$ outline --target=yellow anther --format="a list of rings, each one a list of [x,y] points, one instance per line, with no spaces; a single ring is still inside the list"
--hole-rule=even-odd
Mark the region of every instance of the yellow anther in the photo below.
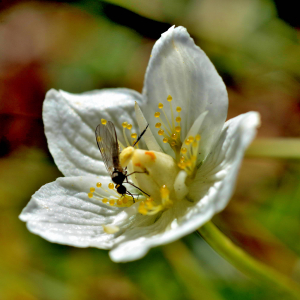
[[[160,189],[161,197],[164,198],[168,197],[170,193],[166,185],[163,185]]]
[[[198,142],[196,141],[194,141],[192,145],[192,146],[196,148],[198,146]]]
[[[181,153],[185,154],[187,152],[187,148],[183,147],[181,150]]]
[[[179,162],[178,165],[179,168],[184,169],[186,166],[187,165],[183,162]]]
[[[112,207],[115,203],[115,200],[111,199],[110,198],[109,203]]]
[[[160,124],[159,122],[155,124],[156,129],[157,128],[160,128],[161,126],[161,122]]]
[[[181,117],[177,116],[179,117],[176,117],[176,122],[178,122],[178,124],[181,120]]]
[[[104,125],[108,124],[107,123],[107,120],[103,119],[101,119],[101,123]]]
[[[109,189],[114,189],[114,184],[113,183],[109,183],[108,186]]]
[[[172,139],[176,140],[177,138],[177,134],[175,133],[174,132],[171,136]]]
[[[88,197],[91,198],[93,197],[93,193],[91,191],[89,194],[88,192]]]
[[[190,136],[189,139],[191,143],[194,141],[194,137],[192,136]]]
[[[164,138],[163,141],[165,143],[169,142],[168,141],[168,138]]]
[[[178,106],[176,109],[177,112],[181,112],[182,109],[180,109],[182,108]]]
[[[160,129],[158,132],[159,135],[163,135],[164,134],[164,130]]]
[[[122,123],[123,128],[126,128],[128,124],[129,123],[125,121],[125,122]]]
[[[102,185],[99,181],[96,185],[97,188],[100,188]]]
[[[190,144],[190,140],[188,139],[186,139],[185,142],[186,145],[189,145]]]
[[[144,215],[147,215],[148,211],[145,207],[140,205],[138,211],[140,213]]]
[[[93,187],[91,187],[90,190],[91,193],[95,192],[95,188]]]
[[[102,139],[100,136],[97,136],[97,142],[100,142]]]
[[[173,101],[172,100],[172,96],[170,95],[168,95],[167,100],[169,102]]]
[[[163,104],[161,103],[159,103],[158,106],[159,109],[162,109],[163,108]]]
[[[175,129],[176,132],[180,132],[181,131],[181,127],[180,126],[176,126]]]
[[[153,200],[153,198],[149,197],[146,199],[146,202],[152,202]]]
[[[132,133],[131,136],[133,138],[137,138],[137,134],[136,133]]]
[[[117,201],[117,205],[122,205],[123,203],[122,199],[118,199]]]
[[[175,141],[171,142],[171,146],[173,147],[177,144],[174,142]]]
[[[107,198],[103,198],[102,201],[102,203],[107,203],[108,201],[108,199]]]
[[[199,141],[200,141],[201,137],[198,133],[195,137],[196,140]]]
[[[133,129],[132,128],[132,124],[129,124],[125,127],[129,130]]]
[[[125,205],[128,201],[129,200],[125,197],[124,196],[123,202]]]
[[[160,116],[160,112],[155,112],[154,116],[157,118]]]
[[[181,156],[180,159],[180,161],[183,161],[181,162],[185,161],[185,157],[183,156]]]

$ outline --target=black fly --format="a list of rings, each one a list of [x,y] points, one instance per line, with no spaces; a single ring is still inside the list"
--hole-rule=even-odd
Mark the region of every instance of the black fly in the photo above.
[[[100,124],[96,128],[95,132],[97,144],[102,156],[102,158],[107,170],[110,175],[112,180],[116,185],[116,189],[119,194],[123,195],[127,194],[132,196],[134,202],[133,194],[129,192],[123,184],[124,182],[129,184],[140,190],[140,191],[149,196],[151,196],[140,189],[132,183],[128,181],[128,177],[134,173],[144,173],[142,172],[134,172],[130,174],[127,174],[127,170],[120,165],[119,154],[119,146],[116,132],[114,124],[109,120],[106,125]],[[135,146],[145,132],[149,125],[148,124],[144,131],[143,131],[135,142],[133,146]]]

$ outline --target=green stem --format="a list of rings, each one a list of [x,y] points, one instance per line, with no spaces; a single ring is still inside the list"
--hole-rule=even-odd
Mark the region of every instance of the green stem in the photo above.
[[[245,154],[248,157],[267,157],[271,158],[294,159],[300,159],[300,138],[265,138],[263,139],[257,139],[250,145]]]
[[[212,222],[208,222],[198,230],[202,237],[209,243],[212,248],[222,256],[243,273],[259,283],[269,285],[273,289],[277,289],[282,292],[289,295],[294,299],[300,299],[300,289],[298,285],[288,277],[284,275],[256,260],[245,252],[240,248],[232,243]]]

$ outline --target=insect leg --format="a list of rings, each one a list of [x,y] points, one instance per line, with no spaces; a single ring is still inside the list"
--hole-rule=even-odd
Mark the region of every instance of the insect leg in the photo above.
[[[148,124],[141,134],[140,134],[138,138],[135,142],[132,147],[134,147],[138,142],[144,134],[146,131],[149,125],[150,124]]]
[[[127,180],[128,181],[124,183],[127,183],[131,185],[139,190],[143,193],[150,197],[151,196],[139,188],[138,187]]]

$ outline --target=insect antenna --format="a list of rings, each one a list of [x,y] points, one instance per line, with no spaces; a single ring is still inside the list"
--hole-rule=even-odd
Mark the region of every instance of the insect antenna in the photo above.
[[[149,125],[150,124],[148,124],[141,134],[140,134],[138,138],[135,142],[132,147],[133,147],[138,143],[141,138],[145,133]]]

